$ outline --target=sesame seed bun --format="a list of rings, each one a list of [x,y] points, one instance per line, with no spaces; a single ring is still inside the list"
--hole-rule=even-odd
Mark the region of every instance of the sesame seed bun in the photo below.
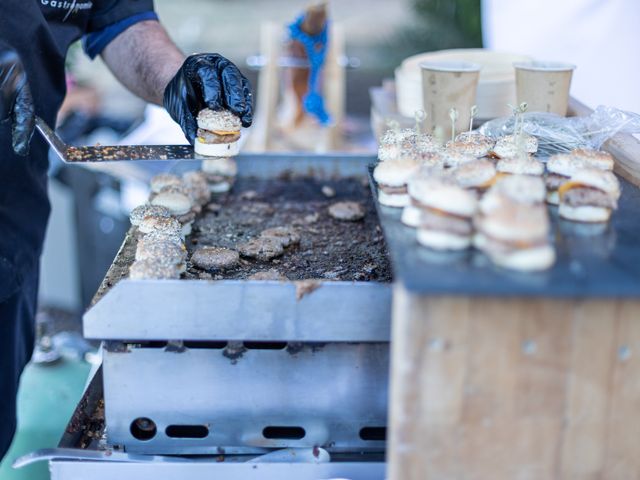
[[[503,158],[498,161],[496,165],[496,169],[498,172],[511,174],[541,176],[544,172],[544,164],[541,162],[533,158],[511,157],[513,158]]]
[[[194,145],[194,152],[199,155],[210,157],[231,157],[239,155],[239,143],[237,142],[211,144],[213,143],[205,143],[196,138]]]
[[[421,164],[413,158],[404,158],[378,164],[374,170],[373,175],[375,181],[381,184],[393,187],[400,187],[406,185],[409,180],[418,170]]]
[[[166,261],[151,259],[147,259],[145,260],[137,260],[130,266],[129,273],[129,278],[134,280],[153,279],[178,279],[180,275],[185,269],[185,265],[183,264],[176,265]]]
[[[473,155],[463,153],[457,150],[445,149],[441,153],[444,166],[454,168],[464,164],[476,161],[476,157]]]
[[[164,217],[166,218],[171,217],[171,212],[165,206],[147,204],[143,204],[136,207],[131,211],[130,216],[130,221],[133,226],[138,226],[143,219],[148,216],[159,217]]]
[[[143,218],[138,227],[141,233],[160,232],[169,235],[180,235],[182,230],[182,226],[179,221],[172,217],[162,217],[148,216]]]
[[[476,196],[472,192],[468,191],[457,185],[454,181],[449,178],[435,177],[424,177],[411,182],[408,189],[410,196],[423,205],[454,215],[465,217],[472,217],[476,210],[477,204]]]
[[[547,238],[550,228],[548,215],[545,205],[533,206],[504,203],[501,208],[493,210],[489,213],[476,216],[474,220],[474,224],[479,232],[499,241],[512,242],[532,242]]]
[[[412,228],[416,228],[420,225],[421,221],[421,209],[413,205],[409,204],[410,205],[405,206],[402,213],[401,218],[402,223]]]
[[[158,205],[166,207],[173,215],[182,215],[188,213],[192,207],[192,202],[188,195],[177,192],[164,191],[157,194],[150,202],[154,205]]]
[[[560,203],[558,212],[561,217],[568,220],[580,222],[592,223],[607,222],[612,214],[610,208],[591,206],[580,206],[574,207],[564,203]]]
[[[419,244],[434,250],[443,251],[452,250],[454,251],[468,249],[471,245],[471,235],[460,235],[448,232],[425,229],[422,228],[417,230],[416,238]]]
[[[388,194],[378,188],[378,200],[380,204],[390,207],[401,208],[407,206],[410,202],[410,198],[408,194]]]
[[[455,142],[448,141],[446,145],[446,149],[457,151],[461,153],[479,158],[484,157],[492,151],[495,143],[491,138],[476,132],[464,132],[455,137]]]
[[[521,139],[514,135],[507,135],[498,139],[493,149],[493,153],[500,158],[506,158],[516,156],[523,150],[527,153],[533,153],[537,152],[538,146],[538,142],[536,137],[522,133]],[[519,145],[520,140],[523,145]]]
[[[487,186],[490,184],[496,175],[496,169],[494,165],[490,160],[481,159],[474,162],[470,162],[459,166],[452,171],[453,176],[458,184],[463,188],[479,188]]]
[[[202,161],[201,169],[208,177],[212,175],[219,176],[233,177],[237,175],[237,163],[233,158],[220,157],[208,159]]]
[[[169,240],[164,239],[150,238],[146,236],[139,239],[137,245],[135,257],[136,260],[147,260],[162,259],[168,262],[178,264],[183,263],[186,259],[187,254],[186,249],[183,244],[177,244]]]
[[[490,255],[491,260],[497,265],[507,269],[525,272],[540,271],[546,270],[554,264],[556,256],[554,248],[551,245],[547,244],[530,248],[518,249],[502,252],[497,252]]]
[[[505,175],[499,177],[489,191],[483,197],[480,203],[480,210],[486,213],[496,208],[500,208],[503,203],[513,202],[528,205],[533,205],[543,203],[546,197],[546,188],[544,182],[541,177],[525,175]]]
[[[570,154],[563,153],[565,154],[556,154],[549,157],[546,166],[548,172],[554,173],[562,176],[569,177],[577,171],[588,167],[587,162],[582,158],[576,157]]]
[[[239,132],[242,126],[240,118],[228,110],[213,110],[206,108],[199,112],[197,119],[197,124],[199,128],[210,131],[231,132]]]
[[[590,167],[608,171],[612,171],[615,163],[613,156],[607,152],[596,150],[580,148],[582,149],[573,149],[570,154],[572,157],[580,159],[586,162]]]

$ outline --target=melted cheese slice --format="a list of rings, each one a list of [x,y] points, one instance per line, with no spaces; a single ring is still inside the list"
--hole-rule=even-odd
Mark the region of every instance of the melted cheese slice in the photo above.
[[[569,190],[577,188],[581,188],[583,187],[588,188],[588,186],[582,183],[573,181],[568,181],[564,183],[558,188],[558,194],[561,199]]]
[[[217,135],[223,136],[228,135],[236,135],[240,134],[240,131],[221,131],[213,130],[211,131]]]

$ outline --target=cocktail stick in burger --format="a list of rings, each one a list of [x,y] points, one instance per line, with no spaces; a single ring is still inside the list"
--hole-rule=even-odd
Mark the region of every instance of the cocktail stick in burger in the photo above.
[[[609,220],[612,210],[616,209],[618,200],[620,196],[620,185],[618,180],[612,172],[590,168],[576,171],[569,180],[561,185],[558,190],[560,204],[559,213],[561,217],[570,220],[582,222],[605,222]]]
[[[446,174],[423,177],[410,183],[410,195],[414,206],[420,209],[420,216],[416,239],[422,245],[435,250],[444,251],[464,250],[470,246],[473,232],[472,221],[477,205],[477,200],[475,195],[457,185],[451,176]]]
[[[555,205],[559,204],[558,188],[570,178],[573,174],[579,170],[587,168],[594,168],[606,171],[612,171],[614,166],[614,161],[612,156],[605,152],[581,149],[577,149],[568,154],[558,154],[551,156],[547,162],[547,172],[545,180],[547,187],[547,202]]]
[[[236,156],[239,152],[238,141],[240,137],[241,119],[228,110],[219,110],[215,111],[207,108],[199,112],[197,119],[198,129],[194,145],[194,149],[195,153],[206,156],[221,157]]]
[[[416,174],[421,164],[415,159],[409,157],[396,160],[383,162],[378,164],[374,170],[373,176],[378,185],[378,200],[382,205],[400,208],[406,206],[409,202],[409,197],[407,191],[407,183]]]

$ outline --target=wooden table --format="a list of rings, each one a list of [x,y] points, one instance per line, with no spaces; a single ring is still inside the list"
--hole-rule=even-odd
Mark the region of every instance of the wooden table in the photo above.
[[[454,261],[449,268],[433,262],[431,269],[420,265],[420,258],[406,258],[407,250],[421,247],[400,243],[390,231],[399,227],[390,212],[381,207],[381,219],[396,270],[393,306],[392,363],[388,459],[390,480],[462,479],[487,480],[514,479],[640,479],[640,264],[640,231],[630,227],[635,221],[640,227],[640,193],[632,184],[625,183],[626,207],[614,215],[611,251],[602,255],[599,250],[606,247],[600,235],[584,239],[576,264],[563,257],[556,268],[577,268],[565,276],[556,270],[535,280],[493,271],[502,287],[497,294],[490,294],[491,286],[472,282],[475,277],[460,277],[466,289],[457,288],[444,277],[462,267]],[[640,185],[640,142],[630,136],[617,136],[604,147],[616,156],[616,172],[635,185]],[[426,268],[424,275],[442,272],[442,288],[426,287],[410,278],[417,268]],[[597,265],[610,267],[621,287],[598,278]],[[586,114],[586,107],[572,101],[572,112]],[[563,243],[561,257],[571,253],[572,244]],[[566,241],[566,232],[559,231],[557,241]]]

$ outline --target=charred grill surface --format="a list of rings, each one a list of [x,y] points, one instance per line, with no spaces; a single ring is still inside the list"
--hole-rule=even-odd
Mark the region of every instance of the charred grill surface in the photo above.
[[[186,240],[189,258],[198,246],[219,246],[236,249],[242,243],[257,237],[268,227],[291,226],[301,235],[299,244],[286,247],[283,255],[270,261],[242,258],[237,268],[221,272],[200,270],[188,262],[188,270],[182,278],[195,279],[246,279],[255,273],[273,270],[290,280],[318,279],[333,280],[390,282],[392,274],[386,247],[369,188],[359,179],[318,180],[310,177],[285,177],[274,179],[240,178],[230,193],[222,196],[214,196],[195,221],[192,234]],[[121,248],[92,301],[92,306],[122,279],[128,277],[129,266],[133,263],[139,234],[133,227],[128,233]],[[338,201],[357,201],[364,207],[365,215],[362,220],[353,222],[336,220],[328,214],[328,207]],[[325,196],[326,191],[336,194],[330,197]]]
[[[307,177],[263,179],[240,178],[230,195],[214,199],[195,222],[192,235],[187,239],[187,247],[191,255],[198,246],[219,246],[235,249],[244,242],[258,237],[264,229],[282,226],[292,227],[301,235],[299,244],[286,247],[283,255],[270,261],[242,258],[237,268],[223,272],[205,272],[189,265],[185,278],[245,279],[255,273],[275,269],[290,280],[319,279],[387,282],[391,280],[391,270],[383,237],[368,186],[359,179],[345,179],[322,181]],[[350,222],[333,219],[328,212],[329,206],[338,201],[357,201],[364,207],[365,217],[360,221]],[[336,194],[329,199],[323,192],[323,188]]]

